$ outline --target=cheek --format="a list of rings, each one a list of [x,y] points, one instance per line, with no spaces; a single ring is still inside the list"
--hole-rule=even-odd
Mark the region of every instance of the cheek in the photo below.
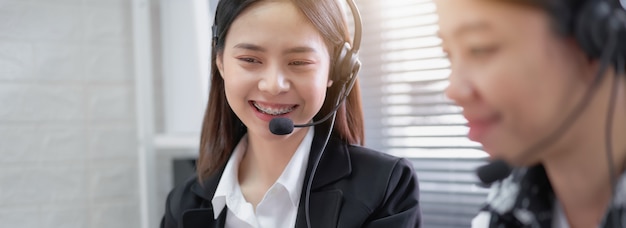
[[[303,110],[306,114],[306,118],[311,118],[318,113],[322,106],[326,98],[326,92],[328,88],[328,80],[327,73],[322,74],[320,70],[320,73],[316,73],[316,75],[308,75],[311,76],[307,79],[298,80],[293,82],[294,83],[296,92],[300,98],[304,103]]]
[[[325,100],[328,82],[327,78],[321,77],[316,77],[315,79],[307,82],[298,83],[300,88],[299,90],[304,99],[306,99],[309,103],[313,103],[316,109],[319,109]]]
[[[312,83],[309,85],[311,88],[311,94],[316,94],[317,99],[321,99],[322,103],[325,98],[329,85],[329,64],[323,64],[317,71]],[[335,82],[334,83],[335,86],[340,86],[339,83]]]
[[[226,98],[230,106],[236,109],[239,103],[242,99],[246,97],[246,91],[252,91],[252,86],[257,85],[249,80],[246,80],[246,77],[242,77],[244,72],[239,72],[235,69],[226,67],[224,70],[223,80],[224,82],[224,87]]]
[[[525,118],[531,117],[536,104],[532,101],[536,99],[538,87],[541,83],[537,81],[538,70],[536,64],[526,61],[523,56],[505,53],[501,53],[490,62],[480,67],[474,74],[477,79],[476,84],[476,88],[480,97],[493,112],[501,117],[503,122],[503,130],[511,132],[521,130],[516,128],[523,127],[529,123],[523,123],[529,120]]]
[[[508,133],[512,135],[522,142],[529,141],[535,141],[537,137],[542,137],[540,132],[549,132],[562,117],[563,111],[569,109],[567,102],[568,96],[568,82],[566,73],[558,70],[563,68],[560,66],[555,66],[555,61],[548,56],[542,55],[529,55],[534,52],[518,52],[517,58],[509,57],[517,61],[506,64],[500,64],[508,66],[506,71],[500,71],[499,80],[494,80],[492,86],[497,93],[492,95],[494,101],[502,113],[505,125],[508,129]],[[530,53],[525,55],[519,53]]]
[[[533,65],[526,63],[518,56],[514,57],[504,55],[498,56],[495,61],[479,68],[482,68],[477,73],[481,75],[475,76],[480,79],[477,83],[477,86],[483,99],[498,112],[517,112],[519,108],[524,108],[524,104],[528,96],[533,96],[532,91],[536,89],[532,86],[536,83],[533,78],[537,71]]]
[[[226,101],[227,101],[229,106],[235,111],[241,106],[238,102],[241,100],[240,98],[242,95],[238,92],[242,90],[237,88],[237,87],[233,85],[233,81],[229,80],[224,80],[224,86]]]

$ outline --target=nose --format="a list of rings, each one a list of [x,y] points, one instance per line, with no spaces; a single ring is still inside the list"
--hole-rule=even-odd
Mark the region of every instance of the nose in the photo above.
[[[461,106],[470,102],[477,97],[477,94],[474,87],[471,82],[467,78],[463,77],[461,73],[453,69],[452,69],[451,73],[449,77],[449,84],[445,91],[446,96],[457,104]]]
[[[287,78],[281,70],[277,69],[272,69],[274,70],[269,70],[263,73],[264,74],[258,84],[258,88],[262,91],[272,95],[278,95],[282,93],[287,92],[290,88],[290,84]]]

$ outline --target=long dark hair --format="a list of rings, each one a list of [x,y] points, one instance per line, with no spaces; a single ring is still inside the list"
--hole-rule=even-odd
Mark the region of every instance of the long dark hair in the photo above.
[[[224,82],[216,66],[216,60],[223,51],[226,37],[232,23],[243,10],[263,0],[221,0],[218,4],[215,17],[213,46],[211,58],[211,83],[208,102],[202,126],[199,156],[197,163],[198,180],[202,181],[224,166],[236,145],[246,132],[247,129],[231,109],[226,100]],[[330,67],[332,73],[338,53],[345,42],[351,42],[345,15],[340,4],[337,0],[291,0],[294,4],[318,30],[326,43],[331,54],[331,60]],[[350,94],[338,110],[333,133],[348,143],[363,145],[364,141],[364,127],[359,86],[357,81]],[[327,97],[319,112],[315,115],[314,120],[319,119],[331,111],[342,87],[339,83],[334,83],[327,91]],[[333,79],[333,74],[328,76]]]
[[[558,34],[564,36],[572,36],[574,31],[575,23],[576,19],[576,15],[588,0],[505,0],[501,2],[514,3],[526,6],[540,9],[546,11],[551,18],[553,27]],[[502,0],[495,0],[500,1]]]
[[[606,39],[610,34],[609,30],[601,27],[608,23],[609,15],[596,16],[589,19],[589,12],[597,7],[610,5],[611,9],[616,11],[611,12],[612,16],[617,17],[622,16],[622,21],[626,11],[617,0],[505,0],[501,2],[514,3],[535,8],[545,11],[551,20],[553,29],[558,35],[564,38],[574,38],[581,48],[587,55],[589,59],[600,59],[605,45],[593,41],[595,37],[603,37],[600,39]],[[619,44],[623,40],[625,28],[620,28],[620,32],[615,32],[614,37],[615,35],[618,43],[614,50],[613,58],[607,59],[619,73],[626,71],[626,67],[621,63],[626,57],[626,45]],[[587,30],[591,27],[598,27],[599,25],[601,29],[593,30]],[[626,26],[623,22],[620,26]]]

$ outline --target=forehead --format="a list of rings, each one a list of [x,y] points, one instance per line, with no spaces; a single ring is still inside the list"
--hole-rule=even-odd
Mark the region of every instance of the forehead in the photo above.
[[[226,40],[227,44],[229,41],[238,42],[244,42],[256,41],[260,42],[271,41],[272,44],[277,45],[282,43],[289,44],[298,41],[301,43],[322,41],[323,37],[318,30],[308,19],[292,1],[279,0],[281,1],[261,1],[250,6],[238,15],[231,25]]]
[[[230,26],[232,27],[243,24],[252,25],[278,19],[278,20],[282,19],[286,21],[292,22],[292,24],[299,24],[308,22],[307,18],[302,14],[300,10],[293,2],[284,0],[264,0],[262,1],[258,1],[249,5],[236,16],[234,21]]]
[[[536,33],[540,30],[544,30],[548,22],[545,13],[538,9],[522,6],[517,4],[507,3],[500,0],[435,0],[437,7],[439,29],[439,35],[444,39],[453,38],[463,36],[468,34],[486,32],[506,34]]]

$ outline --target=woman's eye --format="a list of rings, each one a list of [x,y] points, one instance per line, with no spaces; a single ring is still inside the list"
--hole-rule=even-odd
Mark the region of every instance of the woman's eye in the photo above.
[[[288,64],[290,65],[292,65],[299,66],[311,64],[309,62],[305,61],[293,61]]]
[[[245,57],[247,58],[237,58],[241,61],[248,63],[259,63],[261,62],[253,58],[249,58]]]
[[[470,49],[470,54],[475,57],[482,57],[487,56],[497,51],[498,47],[496,46],[486,46],[482,47],[474,47]]]

